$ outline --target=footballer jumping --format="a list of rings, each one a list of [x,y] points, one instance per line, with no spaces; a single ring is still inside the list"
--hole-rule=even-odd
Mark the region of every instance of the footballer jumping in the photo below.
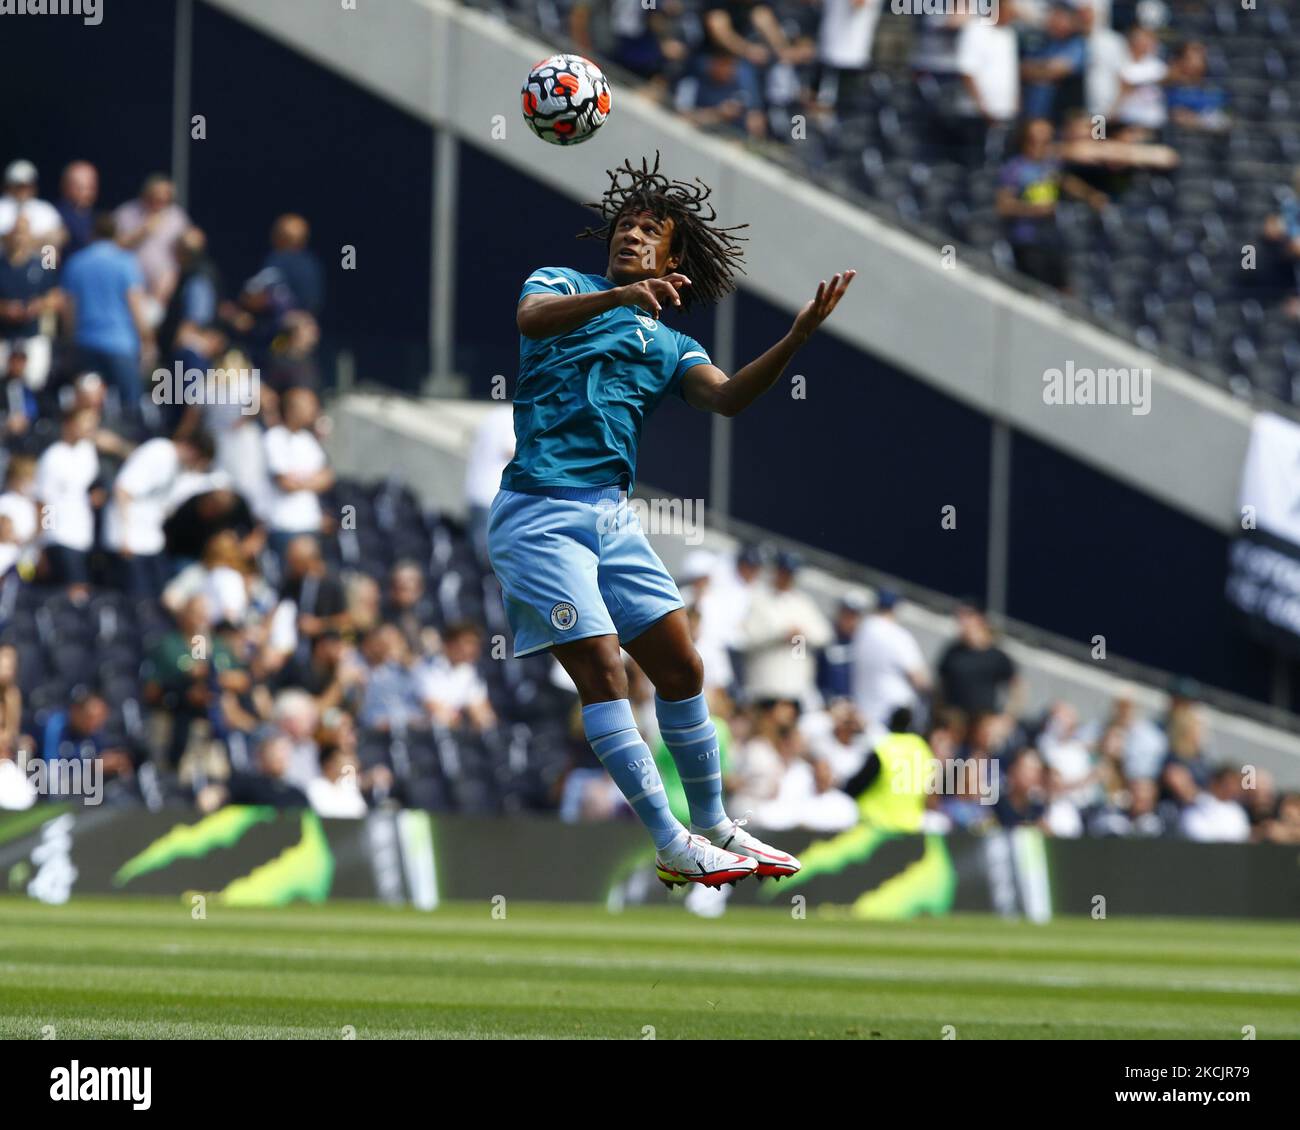
[[[757,839],[724,811],[718,742],[703,692],[703,664],[694,647],[679,591],[627,506],[643,422],[669,393],[699,409],[733,417],[774,385],[795,353],[836,307],[856,274],[851,269],[822,282],[779,342],[730,377],[714,365],[699,343],[662,323],[663,311],[717,301],[731,291],[743,255],[734,228],[717,228],[708,186],[665,178],[645,160],[609,171],[610,185],[595,208],[604,224],[581,235],[605,240],[609,258],[604,275],[551,266],[532,271],[523,286],[515,317],[522,340],[514,412],[516,455],[506,468],[489,514],[489,555],[502,589],[516,657],[550,649],[579,689],[586,740],[655,841],[657,874],[670,887],[690,882],[715,887],[750,876],[782,878],[798,872],[799,860]],[[672,815],[654,759],[635,725],[620,648],[629,652],[654,685],[657,719],[689,800],[689,830]]]

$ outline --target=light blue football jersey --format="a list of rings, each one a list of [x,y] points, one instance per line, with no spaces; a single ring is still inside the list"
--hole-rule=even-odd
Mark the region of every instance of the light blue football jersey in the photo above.
[[[503,473],[501,486],[511,491],[535,491],[547,487],[586,487],[619,486],[630,491],[635,478],[637,451],[644,421],[667,393],[681,395],[682,374],[696,365],[711,363],[707,353],[695,339],[673,330],[637,307],[621,306],[601,314],[575,329],[555,337],[533,340],[521,336],[519,371],[514,403],[516,455]],[[519,298],[535,293],[576,294],[611,290],[616,284],[600,275],[584,274],[569,268],[546,267],[536,270],[526,279]]]

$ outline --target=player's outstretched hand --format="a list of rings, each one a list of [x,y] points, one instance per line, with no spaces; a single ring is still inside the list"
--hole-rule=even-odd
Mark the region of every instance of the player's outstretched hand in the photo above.
[[[671,273],[661,278],[653,278],[626,285],[620,288],[624,296],[624,305],[635,305],[645,310],[657,319],[664,304],[681,307],[681,299],[678,292],[684,287],[691,285],[691,281],[685,275],[678,273]]]
[[[793,337],[801,344],[809,338],[834,309],[848,288],[856,274],[856,270],[848,270],[834,275],[829,283],[823,280],[820,284],[814,298],[805,305],[796,318],[791,332]]]

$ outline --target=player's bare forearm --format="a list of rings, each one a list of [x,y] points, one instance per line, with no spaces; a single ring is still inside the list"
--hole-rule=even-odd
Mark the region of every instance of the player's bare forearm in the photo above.
[[[530,339],[542,339],[566,333],[584,324],[593,318],[624,303],[619,287],[610,290],[572,295],[533,294],[523,297],[517,309],[517,326],[523,336]]]
[[[729,377],[715,366],[704,364],[689,369],[683,377],[685,399],[694,407],[730,417],[745,409],[775,384],[796,352],[811,336],[834,309],[856,275],[856,271],[850,270],[833,276],[829,284],[823,281],[813,299],[802,308],[788,333],[762,355]]]

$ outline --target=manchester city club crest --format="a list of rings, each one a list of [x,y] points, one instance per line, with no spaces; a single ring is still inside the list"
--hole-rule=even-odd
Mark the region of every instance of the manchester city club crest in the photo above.
[[[658,324],[656,320],[649,316],[637,313],[636,317],[643,327],[652,332],[658,330]]]
[[[550,618],[553,625],[557,630],[566,631],[575,625],[578,617],[575,606],[568,602],[560,602],[555,605],[551,611]]]

